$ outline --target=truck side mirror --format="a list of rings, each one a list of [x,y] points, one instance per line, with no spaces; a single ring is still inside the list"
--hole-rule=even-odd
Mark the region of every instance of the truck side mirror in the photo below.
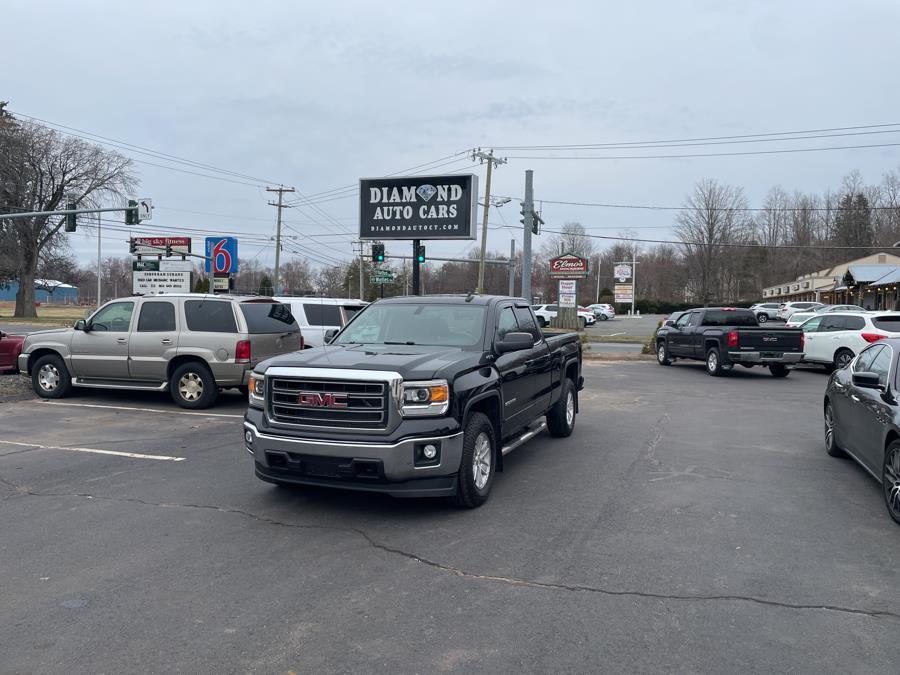
[[[675,325],[675,321],[669,319],[664,322],[664,325],[668,327],[674,327]]]
[[[85,319],[79,319],[73,324],[73,329],[79,331],[87,331],[87,325]]]
[[[332,342],[339,332],[339,329],[327,329],[324,336],[324,340],[326,344],[330,344]]]
[[[509,332],[503,338],[495,343],[495,348],[498,354],[502,354],[515,351],[530,349],[534,346],[534,338],[530,333],[522,332]]]

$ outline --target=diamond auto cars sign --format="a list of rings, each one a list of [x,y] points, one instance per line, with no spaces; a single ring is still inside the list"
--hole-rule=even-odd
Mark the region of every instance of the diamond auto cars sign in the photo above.
[[[360,240],[428,239],[474,239],[476,232],[477,176],[473,174],[456,174],[440,176],[422,176],[360,179]]]
[[[555,258],[550,261],[550,277],[563,279],[587,277],[589,273],[589,261],[572,253],[568,253]]]

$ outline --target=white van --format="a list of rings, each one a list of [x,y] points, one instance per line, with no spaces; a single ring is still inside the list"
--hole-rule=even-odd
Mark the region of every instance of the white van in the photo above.
[[[301,330],[305,348],[317,347],[325,344],[325,333],[331,329],[340,329],[348,323],[356,313],[365,307],[368,303],[363,301],[343,298],[303,297],[280,296],[276,300],[289,306]]]

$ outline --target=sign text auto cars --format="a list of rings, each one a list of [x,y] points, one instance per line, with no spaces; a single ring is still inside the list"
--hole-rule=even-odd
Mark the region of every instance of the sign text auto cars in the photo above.
[[[364,240],[408,239],[474,239],[476,231],[477,176],[473,174],[360,179],[360,238]]]

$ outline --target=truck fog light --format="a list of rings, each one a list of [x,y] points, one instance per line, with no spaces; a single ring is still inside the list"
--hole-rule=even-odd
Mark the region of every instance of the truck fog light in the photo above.
[[[246,429],[245,434],[245,441],[248,446],[253,444],[253,436],[251,431]]]
[[[423,454],[425,458],[430,460],[435,458],[437,455],[437,447],[431,444],[429,444],[424,446],[423,450]]]

